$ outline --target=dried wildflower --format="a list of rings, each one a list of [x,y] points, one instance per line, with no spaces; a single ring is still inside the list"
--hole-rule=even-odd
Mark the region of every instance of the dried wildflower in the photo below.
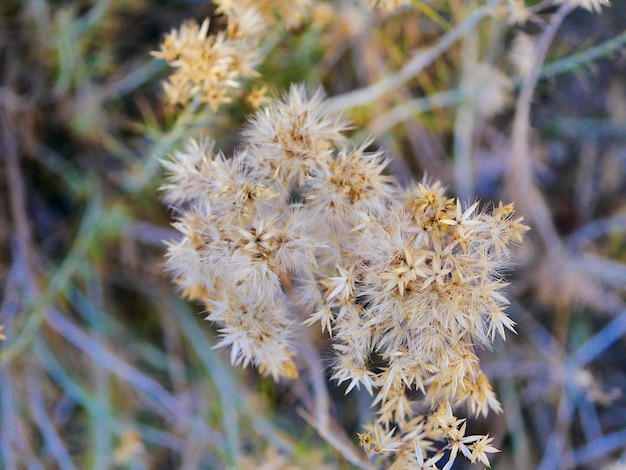
[[[346,127],[337,116],[326,114],[321,105],[322,95],[318,92],[309,101],[301,87],[293,87],[284,102],[271,104],[259,112],[249,125],[242,148],[230,159],[215,153],[211,142],[194,142],[163,164],[170,174],[163,188],[166,201],[181,212],[175,226],[183,235],[182,240],[169,246],[168,267],[185,296],[202,302],[209,311],[207,319],[218,324],[222,338],[218,347],[230,347],[232,364],[244,366],[254,364],[264,373],[291,378],[297,376],[292,339],[296,330],[295,298],[300,299],[302,305],[321,306],[321,295],[317,287],[319,277],[317,253],[321,244],[309,211],[291,199],[295,191],[305,191],[306,174],[322,164],[321,158],[331,158],[333,146],[345,140],[340,132]]]
[[[253,365],[276,379],[297,377],[297,339],[299,324],[319,324],[332,337],[335,355],[332,379],[347,384],[346,393],[361,386],[374,396],[373,404],[378,406],[376,421],[359,439],[370,457],[381,453],[391,469],[432,468],[450,450],[446,468],[450,468],[458,454],[485,463],[487,453],[493,451],[488,436],[465,436],[466,420],[453,415],[453,408],[465,404],[474,415],[502,410],[485,375],[481,371],[475,348],[490,347],[497,334],[503,337],[515,324],[505,313],[502,273],[509,266],[510,246],[521,241],[527,227],[513,215],[513,205],[500,205],[481,211],[477,202],[466,207],[456,199],[447,197],[440,184],[420,184],[405,191],[385,172],[386,158],[378,152],[367,152],[368,143],[354,149],[342,135],[347,126],[341,116],[327,111],[321,91],[308,96],[302,87],[295,86],[280,100],[274,100],[258,111],[245,128],[240,147],[230,159],[214,152],[211,142],[193,143],[164,164],[170,175],[163,188],[166,201],[179,212],[175,226],[184,237],[168,249],[168,267],[186,297],[203,302],[222,337],[218,347],[228,347],[233,365]],[[428,418],[413,411],[417,391],[421,402],[439,411]]]
[[[446,465],[442,468],[450,470],[452,467],[459,452],[460,452],[473,463],[478,460],[489,467],[490,464],[486,453],[500,452],[489,444],[494,440],[488,436],[475,435],[467,436],[465,434],[467,423],[465,419],[458,419],[452,413],[452,409],[449,402],[442,402],[436,412],[430,417],[430,421],[435,428],[440,430],[448,443],[444,449],[450,451]]]
[[[160,50],[152,53],[155,57],[165,59],[175,71],[164,85],[166,96],[170,103],[176,105],[185,105],[195,97],[215,111],[223,104],[231,102],[242,81],[257,75],[255,68],[259,60],[257,54],[258,41],[267,27],[259,13],[251,9],[244,10],[238,7],[229,18],[227,30],[213,35],[208,34],[209,22],[208,18],[200,25],[193,21],[185,22],[178,31],[174,30],[165,37]]]
[[[368,432],[363,434],[358,433],[359,442],[366,452],[369,458],[379,454],[390,452],[396,452],[401,445],[401,443],[393,436],[397,428],[387,431],[378,426],[374,426],[374,435]]]
[[[390,202],[397,194],[397,189],[392,183],[392,178],[383,174],[387,161],[386,157],[380,152],[369,153],[365,151],[368,143],[356,149],[343,149],[331,159],[323,160],[311,173],[308,179],[308,185],[312,188],[308,192],[308,200],[312,209],[319,212],[319,217],[330,224],[336,224],[335,218],[345,219],[351,219],[357,211],[380,216],[386,209]]]
[[[309,100],[303,87],[292,87],[288,95],[283,102],[273,102],[256,114],[244,132],[245,141],[253,150],[250,154],[250,158],[256,158],[258,163],[289,185],[297,184],[303,188],[306,177],[320,164],[329,158],[335,148],[346,141],[342,133],[347,128],[347,124],[339,115],[327,112],[323,104],[323,94],[319,90]]]
[[[490,445],[493,440],[493,438],[487,435],[482,437],[472,444],[468,446],[469,450],[471,451],[471,455],[470,459],[472,463],[479,461],[488,467],[490,467],[490,463],[488,459],[487,453],[496,453],[501,451]]]

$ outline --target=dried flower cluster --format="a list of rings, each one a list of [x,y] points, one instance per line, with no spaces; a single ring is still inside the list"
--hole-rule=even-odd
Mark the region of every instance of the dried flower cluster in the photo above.
[[[298,27],[310,13],[313,3],[309,0],[220,0],[215,2],[218,6],[217,13],[222,14],[227,20],[226,29],[215,34],[209,34],[209,20],[207,19],[200,25],[194,21],[187,21],[177,30],[171,31],[165,38],[159,51],[152,52],[153,57],[165,59],[175,70],[164,84],[165,95],[169,103],[175,105],[186,105],[194,99],[206,104],[215,112],[221,105],[232,102],[233,98],[239,94],[244,82],[259,75],[255,68],[260,61],[259,47],[262,40],[269,32],[271,28],[280,24],[290,29]],[[266,86],[250,90],[248,101],[253,108],[257,108],[266,101]]]
[[[159,51],[153,52],[153,56],[167,60],[170,66],[174,67],[175,71],[164,84],[166,98],[172,105],[186,105],[196,97],[201,102],[207,104],[214,112],[221,105],[232,101],[233,94],[240,89],[242,81],[257,75],[255,68],[259,61],[258,52],[259,42],[266,33],[268,23],[262,14],[253,8],[242,7],[238,4],[232,4],[226,9],[228,21],[227,28],[214,35],[209,35],[209,19],[199,25],[193,21],[185,22],[179,30],[174,30],[166,36]]]
[[[369,455],[391,454],[392,468],[431,468],[449,449],[448,468],[459,451],[471,460],[488,463],[486,453],[494,451],[487,436],[465,436],[465,422],[452,416],[452,408],[465,405],[475,414],[501,409],[480,366],[474,349],[490,346],[495,338],[514,328],[504,309],[502,270],[508,266],[510,243],[521,242],[526,227],[513,216],[513,206],[500,204],[489,212],[478,210],[478,202],[466,208],[457,199],[447,198],[439,184],[402,188],[385,171],[385,155],[350,145],[342,133],[348,126],[341,116],[327,112],[320,91],[309,98],[302,87],[294,86],[282,101],[273,101],[253,117],[244,132],[241,145],[230,159],[214,151],[211,142],[193,143],[164,163],[170,176],[164,188],[166,202],[178,211],[177,229],[183,234],[182,240],[169,246],[168,266],[185,296],[202,302],[208,310],[207,319],[219,325],[222,346],[230,347],[231,363],[244,366],[252,364],[275,378],[298,376],[296,338],[305,333],[303,325],[317,323],[333,338],[336,356],[333,368],[334,380],[348,383],[347,392],[362,385],[375,396],[379,411],[371,432],[360,436]],[[429,417],[415,414],[416,391],[435,414]]]
[[[281,25],[288,29],[298,28],[305,19],[312,15],[323,24],[336,16],[335,7],[324,3],[316,4],[311,0],[218,0],[216,13],[223,14],[227,21],[226,29],[210,35],[208,18],[201,24],[191,20],[186,22],[177,30],[172,30],[165,38],[159,50],[152,53],[154,57],[166,60],[175,70],[164,83],[165,97],[170,104],[185,106],[194,99],[208,105],[214,113],[222,105],[232,102],[234,97],[239,95],[244,82],[260,75],[255,68],[261,60],[259,51],[261,42],[271,29]],[[408,4],[408,0],[361,0],[366,6],[389,12]],[[266,102],[266,87],[252,89],[248,96],[248,101],[255,109]],[[345,22],[344,29],[351,22],[349,17]]]

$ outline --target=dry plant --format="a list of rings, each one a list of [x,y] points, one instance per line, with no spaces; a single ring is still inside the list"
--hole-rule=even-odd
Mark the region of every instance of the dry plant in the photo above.
[[[176,70],[163,85],[169,102],[175,105],[187,105],[194,96],[200,96],[202,102],[207,104],[215,112],[221,104],[228,103],[232,100],[231,95],[241,87],[240,81],[255,76],[254,67],[258,61],[256,54],[259,36],[267,26],[263,18],[257,11],[233,6],[229,11],[227,30],[214,35],[208,35],[209,25],[208,18],[200,25],[192,21],[186,22],[178,31],[174,30],[164,39],[160,51],[152,53],[155,57],[165,59]]]
[[[521,241],[526,228],[513,214],[513,205],[499,205],[490,211],[479,210],[477,202],[466,208],[455,198],[447,198],[438,183],[403,189],[384,172],[387,162],[383,154],[366,152],[367,145],[351,146],[341,132],[348,127],[339,115],[328,111],[320,91],[308,98],[302,86],[293,86],[283,100],[274,100],[251,119],[232,158],[215,152],[211,143],[194,141],[163,163],[169,174],[164,190],[166,202],[178,213],[175,226],[184,237],[168,247],[168,267],[185,297],[202,302],[208,312],[206,319],[217,324],[222,339],[217,347],[229,347],[233,365],[252,365],[275,378],[297,379],[298,344],[307,343],[302,325],[318,323],[334,340],[333,378],[339,383],[348,382],[346,393],[361,386],[376,395],[373,404],[379,408],[372,432],[359,435],[368,457],[390,453],[388,468],[429,468],[449,451],[445,468],[451,467],[459,451],[469,459],[489,465],[487,453],[496,451],[488,435],[465,435],[466,421],[453,416],[453,409],[465,404],[474,415],[502,411],[486,376],[481,371],[475,349],[488,347],[514,325],[505,312],[503,273],[510,263],[509,244]]]
[[[446,197],[438,182],[405,189],[384,172],[389,160],[381,154],[365,152],[371,142],[354,147],[342,135],[348,127],[337,111],[367,104],[402,85],[470,31],[500,3],[496,0],[470,14],[463,24],[449,31],[434,47],[415,56],[399,71],[370,86],[324,101],[319,91],[309,98],[302,87],[292,87],[282,100],[273,100],[250,120],[232,157],[215,152],[211,141],[194,142],[164,163],[169,175],[164,198],[177,214],[176,227],[184,237],[168,249],[168,266],[183,295],[206,306],[207,319],[217,324],[222,339],[218,347],[228,346],[233,365],[253,365],[274,378],[298,379],[298,357],[304,353],[297,345],[311,343],[301,325],[320,324],[333,340],[332,380],[347,384],[346,393],[363,385],[379,409],[369,432],[358,435],[369,461],[378,453],[389,468],[435,468],[438,461],[451,468],[459,451],[472,461],[489,465],[487,453],[496,452],[488,435],[465,436],[466,422],[452,413],[463,404],[475,415],[502,410],[480,365],[475,348],[490,348],[497,334],[503,338],[515,323],[504,313],[503,274],[510,262],[509,243],[520,242],[527,227],[512,216],[512,205],[498,205],[490,211],[478,210],[478,202],[464,207],[457,199]],[[467,62],[467,79],[461,83],[481,106],[459,107],[459,182],[469,170],[461,149],[468,144],[471,117],[490,118],[508,105],[512,83],[502,72],[485,63]],[[509,56],[523,82],[517,108],[512,159],[514,187],[533,188],[521,166],[526,121],[523,114],[530,100],[524,93],[534,88],[546,46],[520,33]],[[563,2],[542,39],[548,40],[562,18],[578,6],[596,12],[608,1],[575,1]],[[509,2],[511,20],[524,23],[533,13],[518,2]],[[373,1],[370,5],[393,11],[399,4]],[[317,428],[328,441],[334,436],[319,426],[317,418]],[[536,218],[544,236],[551,231]],[[525,208],[535,195],[531,192],[524,202]],[[539,214],[537,208],[525,212]]]
[[[388,159],[380,153],[366,153],[370,142],[354,147],[342,135],[348,127],[337,111],[367,104],[402,85],[475,27],[502,2],[495,0],[471,13],[462,25],[452,29],[432,48],[414,56],[400,71],[364,88],[324,101],[318,91],[309,99],[301,86],[293,86],[282,100],[272,100],[250,120],[232,157],[215,152],[211,141],[193,142],[164,163],[169,175],[164,189],[166,202],[177,212],[176,227],[184,237],[168,248],[168,267],[185,297],[203,303],[208,313],[206,319],[217,324],[222,339],[217,347],[230,347],[231,364],[254,367],[276,379],[298,379],[299,344],[311,344],[301,325],[320,324],[333,340],[332,380],[347,384],[346,393],[362,385],[373,397],[378,410],[375,422],[359,438],[369,461],[380,453],[387,468],[435,468],[438,461],[451,468],[459,451],[471,461],[489,465],[488,454],[497,451],[488,435],[465,435],[466,422],[452,413],[463,404],[475,415],[503,410],[480,367],[476,348],[487,348],[515,324],[504,312],[503,274],[510,263],[510,243],[520,242],[527,227],[512,216],[513,206],[500,204],[489,211],[446,197],[438,182],[405,189],[385,173]],[[508,106],[513,82],[490,64],[468,61],[462,84],[477,105],[459,108],[458,182],[471,170],[462,149],[471,140],[472,118],[486,120]],[[523,82],[517,110],[511,166],[522,160],[523,111],[529,102],[523,92],[533,89],[546,47],[520,32],[509,56]],[[609,1],[565,1],[553,20],[555,25],[577,6],[596,12]],[[518,2],[509,2],[511,21],[524,23],[533,13]],[[511,172],[518,188],[534,186],[518,176],[526,174],[520,169]],[[371,1],[370,6],[392,11],[401,4]],[[334,436],[319,426],[315,427],[330,442]],[[472,189],[470,185],[461,188],[466,195]]]
[[[5,0],[0,3],[0,224],[0,468],[346,469],[424,469],[486,467],[551,470],[623,468],[626,435],[624,339],[626,332],[624,178],[626,95],[623,83],[624,2],[601,0],[546,0],[328,1],[230,0],[199,2]],[[163,274],[163,240],[169,240],[167,267],[189,302],[182,301]],[[169,69],[164,92],[158,83]]]

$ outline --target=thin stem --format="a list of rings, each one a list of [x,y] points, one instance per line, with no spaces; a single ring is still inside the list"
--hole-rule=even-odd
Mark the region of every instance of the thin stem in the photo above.
[[[235,460],[241,456],[241,442],[235,398],[237,398],[236,385],[212,349],[212,345],[208,343],[205,335],[198,328],[187,309],[183,310],[182,305],[176,305],[173,309],[177,317],[177,322],[182,333],[189,342],[201,361],[206,371],[215,385],[219,396],[223,425],[226,432],[228,449],[230,454]]]
[[[541,78],[548,78],[560,74],[578,69],[587,64],[591,63],[599,58],[621,51],[626,44],[626,32],[609,39],[602,43],[580,52],[556,61],[549,63],[542,67],[541,72]]]
[[[126,381],[145,394],[155,400],[162,415],[171,419],[181,418],[180,405],[175,397],[153,379],[128,364],[109,351],[96,340],[84,332],[53,308],[48,317],[48,324],[56,331],[76,347],[85,353],[100,365]]]
[[[2,126],[2,151],[7,162],[6,181],[8,191],[12,221],[14,226],[14,242],[16,249],[15,257],[21,259],[25,260],[27,266],[31,265],[32,242],[26,207],[26,192],[21,172],[19,166],[18,146],[15,125],[16,118],[15,114],[4,108],[0,108],[0,122]],[[12,100],[7,100],[8,104]]]
[[[0,461],[7,470],[12,470],[16,469],[16,458],[13,451],[12,431],[15,427],[15,422],[16,418],[15,413],[17,409],[13,396],[13,392],[11,384],[9,367],[5,366],[0,369],[0,410],[2,411],[0,414]]]
[[[532,68],[522,84],[521,90],[517,102],[516,111],[513,123],[512,148],[511,154],[508,162],[507,185],[522,213],[526,213],[534,219],[545,246],[554,249],[562,248],[562,244],[551,219],[551,215],[543,197],[534,183],[532,155],[529,144],[530,134],[530,113],[535,88],[540,77],[541,67],[545,60],[549,48],[565,17],[576,8],[569,3],[564,5],[551,17],[551,21],[538,42],[535,60]]]
[[[27,375],[26,383],[28,391],[29,405],[33,418],[39,429],[43,438],[45,445],[61,469],[71,470],[75,468],[69,453],[50,418],[45,410],[44,401],[39,378],[31,373]]]
[[[23,314],[27,319],[25,325],[20,333],[6,350],[0,354],[0,365],[6,364],[20,355],[29,345],[31,341],[36,335],[42,323],[46,320],[52,304],[66,288],[70,280],[78,269],[103,224],[99,197],[94,197],[94,200],[85,212],[75,244],[62,264],[54,273],[47,282],[47,286],[42,293],[32,292],[36,297],[36,302]],[[31,279],[30,283],[34,284]]]
[[[626,447],[626,428],[599,438],[576,450],[569,453],[564,456],[563,460],[565,464],[563,468],[578,468],[594,462],[618,450],[624,450]]]
[[[454,165],[455,187],[458,197],[462,200],[467,200],[474,196],[475,190],[473,159],[474,135],[476,117],[475,108],[476,104],[474,99],[470,98],[462,103],[457,107],[454,129]],[[470,87],[475,80],[471,77],[478,60],[478,39],[475,31],[470,31],[464,39],[462,44],[461,87]],[[475,1],[470,1],[467,6],[471,9],[475,6]]]
[[[567,384],[563,384],[557,413],[556,420],[552,434],[546,444],[544,455],[537,470],[555,470],[559,468],[559,464],[566,444],[566,438],[571,424],[574,412],[574,407],[569,396]]]
[[[567,362],[574,368],[581,368],[588,364],[609,348],[623,336],[626,334],[626,311],[624,311],[614,320],[606,326],[589,340],[579,349],[573,355]]]
[[[369,465],[363,458],[362,454],[358,452],[343,430],[330,414],[330,401],[323,372],[324,368],[322,362],[310,336],[310,329],[302,330],[301,336],[304,344],[301,345],[302,354],[307,364],[310,377],[310,383],[313,391],[315,406],[307,405],[313,410],[309,411],[302,409],[298,410],[299,414],[312,426],[317,430],[318,434],[347,460],[360,468],[368,469]],[[294,307],[301,304],[295,296],[292,281],[287,273],[283,272],[280,277],[284,287]],[[305,403],[310,401],[301,392],[299,397]],[[298,393],[298,388],[293,389]]]

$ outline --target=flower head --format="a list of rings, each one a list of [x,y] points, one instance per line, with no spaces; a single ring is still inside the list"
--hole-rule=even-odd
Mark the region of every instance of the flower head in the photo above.
[[[422,183],[405,190],[386,172],[387,158],[379,152],[367,152],[370,141],[359,147],[350,146],[342,132],[348,127],[341,115],[328,111],[321,91],[308,95],[302,86],[292,86],[288,93],[258,110],[245,129],[240,145],[230,158],[214,151],[210,141],[193,143],[163,164],[170,174],[163,188],[166,200],[175,209],[182,238],[168,247],[168,267],[184,295],[201,302],[207,309],[206,319],[217,325],[221,339],[218,347],[229,348],[232,364],[253,367],[275,378],[296,378],[300,325],[317,323],[332,336],[334,354],[332,379],[346,385],[346,393],[364,386],[378,408],[371,432],[358,435],[369,457],[386,453],[392,469],[431,468],[447,454],[445,468],[450,469],[458,455],[489,465],[486,454],[495,451],[488,436],[466,435],[467,420],[455,416],[452,409],[465,404],[475,415],[502,409],[486,376],[482,373],[476,348],[491,346],[496,334],[502,336],[515,325],[507,316],[502,273],[509,265],[511,246],[520,242],[527,227],[514,214],[513,206],[500,204],[488,210],[447,196],[442,185]],[[435,411],[429,418],[415,413],[415,399]]]

